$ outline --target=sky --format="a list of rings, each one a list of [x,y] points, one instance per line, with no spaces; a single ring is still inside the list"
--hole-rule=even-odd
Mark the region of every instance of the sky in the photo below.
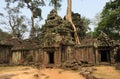
[[[74,13],[78,13],[82,15],[80,16],[85,16],[85,17],[90,19],[94,19],[96,15],[97,14],[101,12],[106,3],[107,2],[110,0],[72,0],[72,10]],[[58,15],[62,17],[64,17],[66,15],[67,1],[68,0],[62,0],[62,4],[61,8],[58,12]],[[44,24],[45,22],[46,17],[47,19],[47,13],[48,15],[52,8],[54,7],[50,7],[46,6],[48,7],[42,7],[42,14],[43,20],[39,23]],[[4,0],[0,0],[0,13],[5,13],[4,9],[2,8],[5,7],[5,3]],[[30,18],[31,14],[29,10],[25,9],[21,11],[26,15],[26,16]],[[95,26],[91,24],[89,27],[93,30]]]

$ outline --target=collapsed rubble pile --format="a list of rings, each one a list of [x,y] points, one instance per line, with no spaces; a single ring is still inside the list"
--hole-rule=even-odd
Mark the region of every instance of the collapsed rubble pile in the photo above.
[[[67,61],[62,64],[62,68],[64,69],[77,70],[81,69],[81,67],[87,67],[91,65],[89,64],[88,63],[83,61],[78,61],[74,60],[72,61]]]
[[[99,76],[97,76],[93,75],[93,72],[97,70],[97,69],[90,67],[93,65],[91,65],[86,62],[78,61],[74,60],[72,61],[68,61],[62,64],[61,67],[62,68],[66,70],[71,70],[80,72],[80,75],[82,75],[87,79],[104,79]]]

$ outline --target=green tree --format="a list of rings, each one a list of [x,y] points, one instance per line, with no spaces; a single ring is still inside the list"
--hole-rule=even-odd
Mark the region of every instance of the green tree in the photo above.
[[[8,39],[12,37],[12,35],[8,33],[3,31],[0,29],[0,40],[3,40]]]
[[[43,0],[24,0],[24,1],[27,5],[28,9],[31,11],[32,17],[31,15],[32,26],[30,34],[30,38],[32,38],[36,37],[36,32],[37,30],[34,23],[34,19],[38,17],[41,19],[42,19],[41,13],[42,11],[40,7],[40,6],[44,6],[45,4]]]
[[[90,20],[89,19],[85,17],[81,17],[81,15],[77,13],[73,13],[72,11],[72,20],[74,24],[76,27],[77,33],[79,37],[80,40],[83,40],[86,35],[86,32],[89,30],[91,29],[88,27],[90,23]]]
[[[87,34],[88,31],[91,31],[91,27],[90,29],[89,24],[91,23],[90,19],[86,18],[87,17],[83,17],[81,18],[82,24],[82,26],[80,31],[80,35],[79,35],[83,40],[84,38]],[[91,34],[91,32],[89,33]],[[91,37],[92,37],[93,36],[91,36]]]
[[[94,20],[93,18],[91,22],[94,26],[98,26],[99,21],[100,23],[101,17],[101,13],[98,13],[96,14]]]
[[[62,0],[50,0],[50,1],[49,5],[52,6],[54,6],[54,8],[56,11],[59,10],[60,6],[61,8],[61,4]]]
[[[23,36],[27,30],[27,25],[26,24],[28,23],[25,22],[26,20],[25,16],[21,15],[19,15],[20,13],[18,7],[10,8],[11,7],[6,7],[5,10],[7,11],[7,15],[5,15],[1,16],[5,19],[4,20],[0,22],[2,26],[3,24],[5,28],[9,28],[13,37],[16,37],[22,39],[23,37]]]
[[[10,6],[11,3],[16,3],[17,7],[19,7],[19,9],[27,7],[31,12],[31,27],[30,38],[32,38],[36,37],[36,33],[35,22],[35,18],[39,18],[42,19],[41,12],[42,12],[41,7],[42,6],[44,6],[45,5],[44,0],[6,0],[7,4],[7,6]]]
[[[101,20],[98,24],[98,26],[95,30],[96,37],[100,32],[101,31],[102,31],[106,33],[110,38],[115,39],[119,39],[120,37],[120,0],[116,0],[108,2],[107,2],[101,14]]]

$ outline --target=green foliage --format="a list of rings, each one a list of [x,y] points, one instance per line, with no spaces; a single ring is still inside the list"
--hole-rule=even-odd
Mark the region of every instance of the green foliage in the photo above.
[[[7,7],[8,7],[14,4],[15,3],[16,3],[16,7],[20,8],[19,9],[23,8],[27,6],[27,7],[30,11],[34,13],[33,17],[34,15],[34,18],[40,17],[41,19],[41,14],[42,10],[41,10],[40,6],[44,6],[45,5],[44,0],[5,0],[7,4],[6,8]]]
[[[62,6],[61,5],[62,0],[50,0],[49,6],[50,4],[50,6],[54,6],[55,11],[56,10],[60,10],[58,9]]]
[[[86,33],[86,38],[94,38],[94,32],[90,31]]]
[[[40,17],[38,18],[42,18],[41,15],[42,10],[41,10],[40,6],[44,6],[45,5],[44,0],[25,0],[23,1],[26,5],[27,4],[28,9],[30,9],[30,10],[33,14],[34,19],[35,18]]]
[[[4,18],[5,19],[1,21],[0,24],[5,26],[4,27],[4,28],[8,28],[12,35],[12,36],[17,37],[21,39],[23,38],[23,36],[28,29],[27,30],[27,26],[26,17],[22,15],[20,15],[19,7],[13,7],[7,6],[5,9],[7,13],[7,14],[0,17]]]
[[[26,7],[31,11],[31,26],[30,37],[33,38],[37,35],[36,34],[37,30],[36,32],[35,20],[33,19],[38,18],[41,20],[42,19],[42,15],[41,12],[42,14],[41,6],[44,6],[45,5],[44,0],[6,0],[7,6],[5,7],[9,7],[14,4],[15,4],[15,5],[18,9],[18,10],[22,9]]]
[[[72,28],[69,22],[68,22],[60,17],[60,16],[58,16],[57,11],[55,9],[52,10],[49,15],[49,13],[45,24],[42,26],[42,28],[41,28],[41,32],[39,36],[41,43],[41,45],[46,47],[47,46],[50,47],[50,46],[59,46],[60,44],[72,44],[73,45],[74,43],[73,37],[71,35],[73,33],[73,30],[71,29]],[[69,28],[70,26],[71,28]],[[68,26],[69,25],[69,27]]]
[[[12,35],[8,34],[10,33],[4,32],[0,29],[0,40],[3,40],[8,39],[12,37]]]
[[[84,39],[85,35],[86,37],[86,33],[90,28],[87,26],[90,24],[90,20],[89,19],[85,17],[81,17],[80,14],[76,13],[72,13],[72,19],[74,24],[75,24],[77,31],[78,35],[81,40]]]
[[[101,20],[98,25],[98,26],[95,30],[95,35],[97,36],[100,32],[101,31],[105,32],[110,38],[115,39],[119,39],[120,37],[120,0],[113,0],[115,1],[111,1],[107,3],[106,4],[101,14]]]

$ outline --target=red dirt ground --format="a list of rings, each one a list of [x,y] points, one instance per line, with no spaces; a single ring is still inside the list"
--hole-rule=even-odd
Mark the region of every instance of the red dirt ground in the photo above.
[[[51,69],[35,69],[31,67],[28,67],[18,66],[16,67],[0,67],[0,79],[85,79],[81,74],[80,76],[80,72],[71,71],[60,69],[55,69],[57,68]],[[115,69],[113,66],[95,66],[97,67],[92,67],[96,69],[97,70],[93,72],[93,75],[98,76],[99,76],[104,79],[120,79],[120,71]]]
[[[41,70],[30,68],[31,67],[27,68],[22,68],[22,69],[20,68],[16,68],[16,71],[15,69],[11,70],[8,69],[9,72],[3,72],[5,71],[0,72],[1,73],[0,76],[5,77],[3,76],[7,76],[12,77],[9,79],[86,79],[82,77],[84,76],[82,76],[77,72],[71,71],[60,69],[39,69]]]

